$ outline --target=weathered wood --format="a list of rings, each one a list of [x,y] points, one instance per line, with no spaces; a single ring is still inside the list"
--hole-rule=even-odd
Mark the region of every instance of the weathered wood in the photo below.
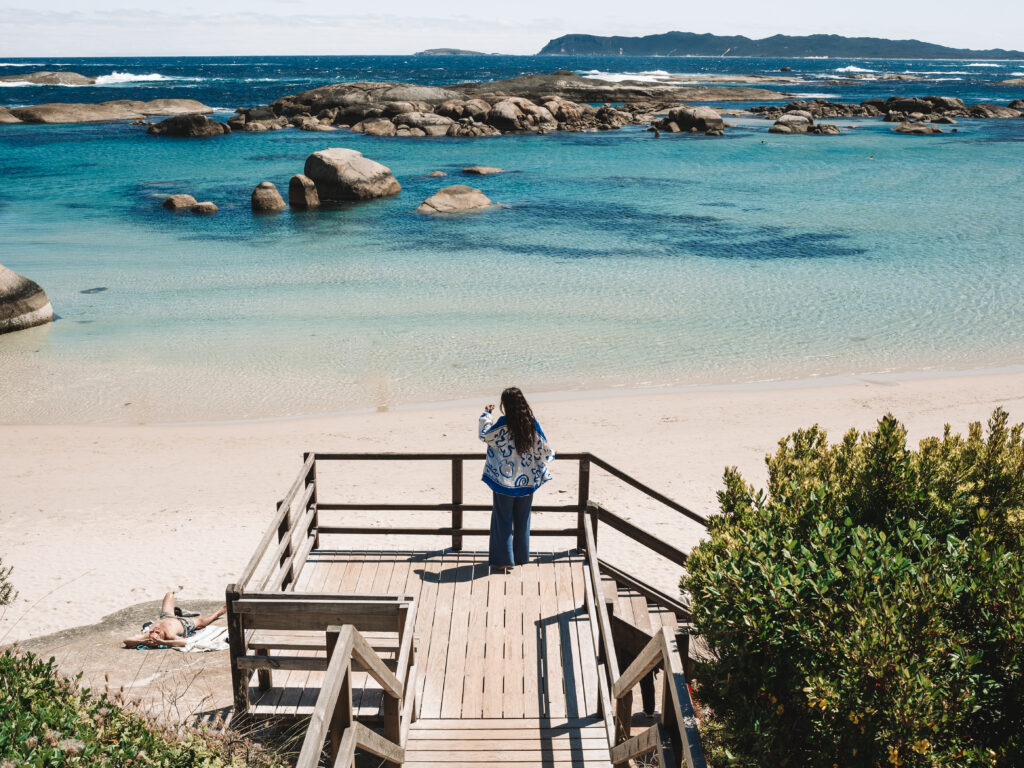
[[[651,752],[656,752],[658,768],[676,768],[671,744],[661,725],[656,723],[644,731],[613,747],[610,754],[612,763],[616,766],[627,765],[629,760]]]
[[[660,633],[661,644],[664,650],[665,666],[665,685],[667,692],[663,702],[663,718],[669,712],[675,722],[681,744],[679,750],[682,754],[687,768],[707,768],[701,745],[692,703],[683,670],[682,663],[673,632],[668,628],[663,628]]]
[[[451,511],[456,505],[450,502],[426,503],[388,503],[327,502],[318,504],[318,509],[322,511]],[[538,512],[567,513],[577,513],[577,505],[541,505],[533,505],[532,510]],[[492,510],[492,505],[482,504],[463,504],[457,505],[464,511],[488,511]]]
[[[322,651],[326,649],[326,641],[324,635],[319,632],[311,632],[304,634],[296,632],[282,631],[261,630],[251,632],[247,640],[247,647],[251,650],[287,650]],[[364,632],[364,636],[378,655],[384,652],[397,652],[401,645],[398,638],[380,633]]]
[[[686,554],[680,550],[666,543],[656,536],[629,522],[599,505],[591,505],[597,510],[599,520],[631,538],[676,564],[680,566],[685,566],[687,558]]]
[[[319,519],[317,507],[317,479],[315,454],[306,451],[303,456],[304,465],[310,462],[312,457],[312,464],[306,476],[305,481],[307,485],[312,491],[308,498],[308,502],[311,506],[313,510],[313,516],[310,522],[308,532],[312,533],[314,540],[312,548],[319,548],[319,534],[318,527]]]
[[[635,686],[651,671],[664,662],[666,652],[662,635],[660,633],[650,639],[648,643],[635,659],[612,685],[611,694],[614,699],[620,699]]]
[[[583,531],[585,523],[585,516],[589,500],[590,474],[590,458],[584,457],[578,461],[578,470],[577,535],[577,550],[583,551],[586,547],[586,538]]]
[[[377,452],[375,453],[316,453],[316,459],[320,461],[388,461],[392,460],[403,461],[449,461],[456,458],[466,461],[483,461],[484,457],[481,453],[460,453],[456,452],[446,453],[423,453]],[[577,460],[591,454],[581,453],[559,453],[559,459],[563,461],[570,460]]]
[[[463,528],[463,462],[459,459],[453,459],[451,483],[452,489],[452,528],[457,531]],[[461,533],[452,533],[452,549],[457,552],[461,551],[463,546],[463,539]]]
[[[242,617],[236,609],[236,604],[242,595],[238,585],[232,584],[226,588],[225,601],[227,609],[226,620],[228,629],[230,665],[235,715],[239,717],[244,717],[248,707],[248,676],[234,663],[236,659],[246,654],[244,623]]]
[[[352,726],[355,730],[357,746],[383,759],[390,765],[402,764],[405,760],[405,750],[399,745],[369,729],[361,723],[355,721]]]
[[[332,737],[332,754],[337,758],[344,732],[352,723],[351,682],[350,663],[354,631],[350,626],[332,627],[328,635],[329,664],[306,733],[295,768],[315,768],[318,764],[324,740],[330,730]]]
[[[331,764],[332,768],[349,768],[354,765],[354,759],[356,747],[356,736],[354,728],[346,728],[343,734],[336,745],[332,743],[332,759]]]
[[[599,558],[599,568],[602,573],[620,584],[636,591],[641,594],[651,602],[672,612],[679,621],[692,621],[691,608],[683,602],[658,590]]]
[[[353,647],[352,654],[354,660],[358,661],[383,689],[388,696],[395,698],[401,698],[403,694],[403,687],[401,682],[385,663],[375,652],[368,642],[358,630],[353,631]]]
[[[700,523],[706,527],[708,523],[707,518],[692,511],[675,501],[644,484],[592,454],[588,454],[589,460],[595,465],[634,488],[642,492],[653,499],[695,521]]]
[[[632,663],[643,651],[652,638],[653,633],[634,626],[620,617],[613,614],[610,618],[613,636],[613,640],[620,663]],[[649,714],[655,711],[655,684],[653,671],[642,678],[640,684],[643,706],[643,712]],[[646,602],[642,611],[646,617]]]
[[[409,732],[413,723],[416,719],[416,710],[415,706],[416,698],[417,666],[414,664],[409,668],[407,680],[407,694],[403,702],[403,707],[401,715],[401,732],[399,744],[405,747],[407,743]]]
[[[597,600],[596,603],[600,633],[604,652],[602,659],[606,665],[611,680],[616,680],[619,676],[619,668],[615,652],[606,603],[602,600]],[[592,588],[596,591],[601,589],[601,580],[596,549],[590,525],[584,524],[583,529],[586,536],[587,557],[586,557]],[[592,514],[589,510],[587,514]]]

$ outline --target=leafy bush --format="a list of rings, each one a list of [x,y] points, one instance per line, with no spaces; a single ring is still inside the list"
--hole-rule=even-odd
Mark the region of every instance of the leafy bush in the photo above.
[[[986,766],[1024,766],[1024,448],[1021,425],[1010,429],[1006,412],[995,411],[984,435],[980,424],[972,424],[966,438],[949,433],[922,441],[917,451],[907,450],[905,429],[889,414],[869,433],[850,432],[835,446],[817,426],[792,434],[768,460],[768,492],[750,488],[734,467],[726,470],[719,498],[722,513],[710,525],[710,539],[694,550],[681,586],[692,595],[695,622],[716,658],[697,668],[698,697],[713,710],[712,740],[717,763],[748,766]]]
[[[145,766],[149,768],[216,768],[257,764],[269,766],[276,762],[263,754],[253,761],[251,745],[245,744],[245,756],[237,756],[238,741],[199,729],[188,729],[178,732],[160,728],[138,713],[121,706],[104,695],[97,698],[57,672],[53,659],[45,662],[35,655],[6,650],[0,656],[0,768],[28,766],[39,768],[71,766]]]
[[[4,567],[2,558],[0,558],[0,606],[4,606],[8,605],[17,597],[17,593],[10,582],[9,578],[12,571],[12,567]]]

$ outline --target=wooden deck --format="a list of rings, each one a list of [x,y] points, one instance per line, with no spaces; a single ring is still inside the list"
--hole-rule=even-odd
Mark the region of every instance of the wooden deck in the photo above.
[[[410,595],[417,601],[418,706],[420,719],[571,719],[596,715],[598,707],[597,669],[589,639],[591,630],[584,605],[583,557],[573,551],[537,553],[530,564],[516,568],[510,575],[490,573],[486,552],[313,550],[296,586],[296,592]],[[251,714],[298,718],[311,715],[323,674],[319,671],[275,672],[273,688],[261,693],[254,674],[250,686]],[[353,702],[359,717],[371,719],[378,714],[382,693],[364,673],[354,673]],[[288,651],[289,655],[325,656],[320,651]]]
[[[591,466],[595,466],[661,504],[702,524],[705,519],[590,454],[562,455],[580,464],[577,503],[537,507],[543,511],[574,514],[575,527],[534,528],[535,545],[550,542],[548,551],[533,551],[531,562],[508,573],[491,573],[486,551],[466,551],[464,544],[484,540],[488,530],[463,527],[463,511],[486,511],[486,506],[463,503],[463,463],[477,458],[468,454],[306,454],[304,463],[239,581],[226,589],[235,713],[305,722],[306,733],[297,766],[315,768],[326,739],[334,766],[353,768],[357,752],[370,752],[390,767],[428,768],[484,766],[580,768],[622,766],[646,754],[661,768],[704,768],[685,667],[689,646],[688,605],[598,557],[598,526],[604,524],[681,568],[687,554],[588,498]],[[413,504],[323,500],[320,495],[316,466],[347,461],[451,461],[452,503]],[[451,515],[451,524],[439,528],[385,525],[353,527],[342,518],[320,519],[350,509],[371,509],[393,514],[425,510]],[[451,547],[415,549],[341,548],[383,535],[451,537]]]

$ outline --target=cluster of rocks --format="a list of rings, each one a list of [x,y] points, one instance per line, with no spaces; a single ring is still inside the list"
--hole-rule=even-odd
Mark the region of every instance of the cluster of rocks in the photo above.
[[[869,99],[856,104],[830,101],[821,99],[792,101],[783,105],[769,105],[753,107],[750,111],[770,119],[776,119],[791,111],[807,111],[813,118],[880,117],[890,122],[901,122],[908,119],[929,122],[942,123],[943,119],[966,118],[1020,118],[1024,109],[1024,100],[1013,101],[1007,106],[981,103],[968,106],[958,97],[926,96],[922,97],[891,97],[887,99]]]
[[[161,203],[162,207],[170,211],[178,212],[187,210],[194,214],[207,215],[216,213],[219,209],[217,205],[210,201],[198,202],[195,197],[189,194],[180,193],[168,196]]]
[[[246,131],[279,130],[290,125],[306,130],[332,130],[340,128],[376,136],[424,136],[487,137],[506,133],[607,130],[644,122],[656,104],[642,102],[622,108],[576,103],[553,93],[532,99],[511,95],[472,96],[445,88],[388,83],[348,83],[331,85],[279,99],[267,106],[239,110],[228,122],[232,129]]]
[[[809,112],[804,110],[795,109],[787,112],[778,117],[769,130],[770,133],[781,134],[803,134],[838,135],[841,131],[838,125],[827,123],[815,123],[813,115]]]
[[[719,136],[724,134],[725,124],[721,114],[709,107],[692,107],[682,106],[671,109],[663,119],[652,121],[652,129],[673,133],[687,132],[692,133],[702,133],[706,135]]]
[[[7,268],[0,264],[0,334],[11,332],[51,322],[54,317],[53,308],[45,292],[37,283]]]

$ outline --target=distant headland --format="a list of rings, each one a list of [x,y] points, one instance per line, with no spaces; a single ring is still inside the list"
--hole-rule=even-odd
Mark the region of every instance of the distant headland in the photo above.
[[[774,57],[787,58],[810,57],[846,58],[971,59],[1024,59],[1024,52],[1000,49],[980,50],[955,48],[914,40],[895,40],[867,37],[847,37],[823,34],[802,36],[776,35],[761,39],[753,39],[743,36],[724,36],[674,31],[668,33],[635,37],[570,34],[550,40],[537,55],[692,56]]]
[[[438,56],[461,55],[469,56],[470,55],[494,55],[478,51],[454,48],[433,48],[417,52],[412,55],[421,56]]]

